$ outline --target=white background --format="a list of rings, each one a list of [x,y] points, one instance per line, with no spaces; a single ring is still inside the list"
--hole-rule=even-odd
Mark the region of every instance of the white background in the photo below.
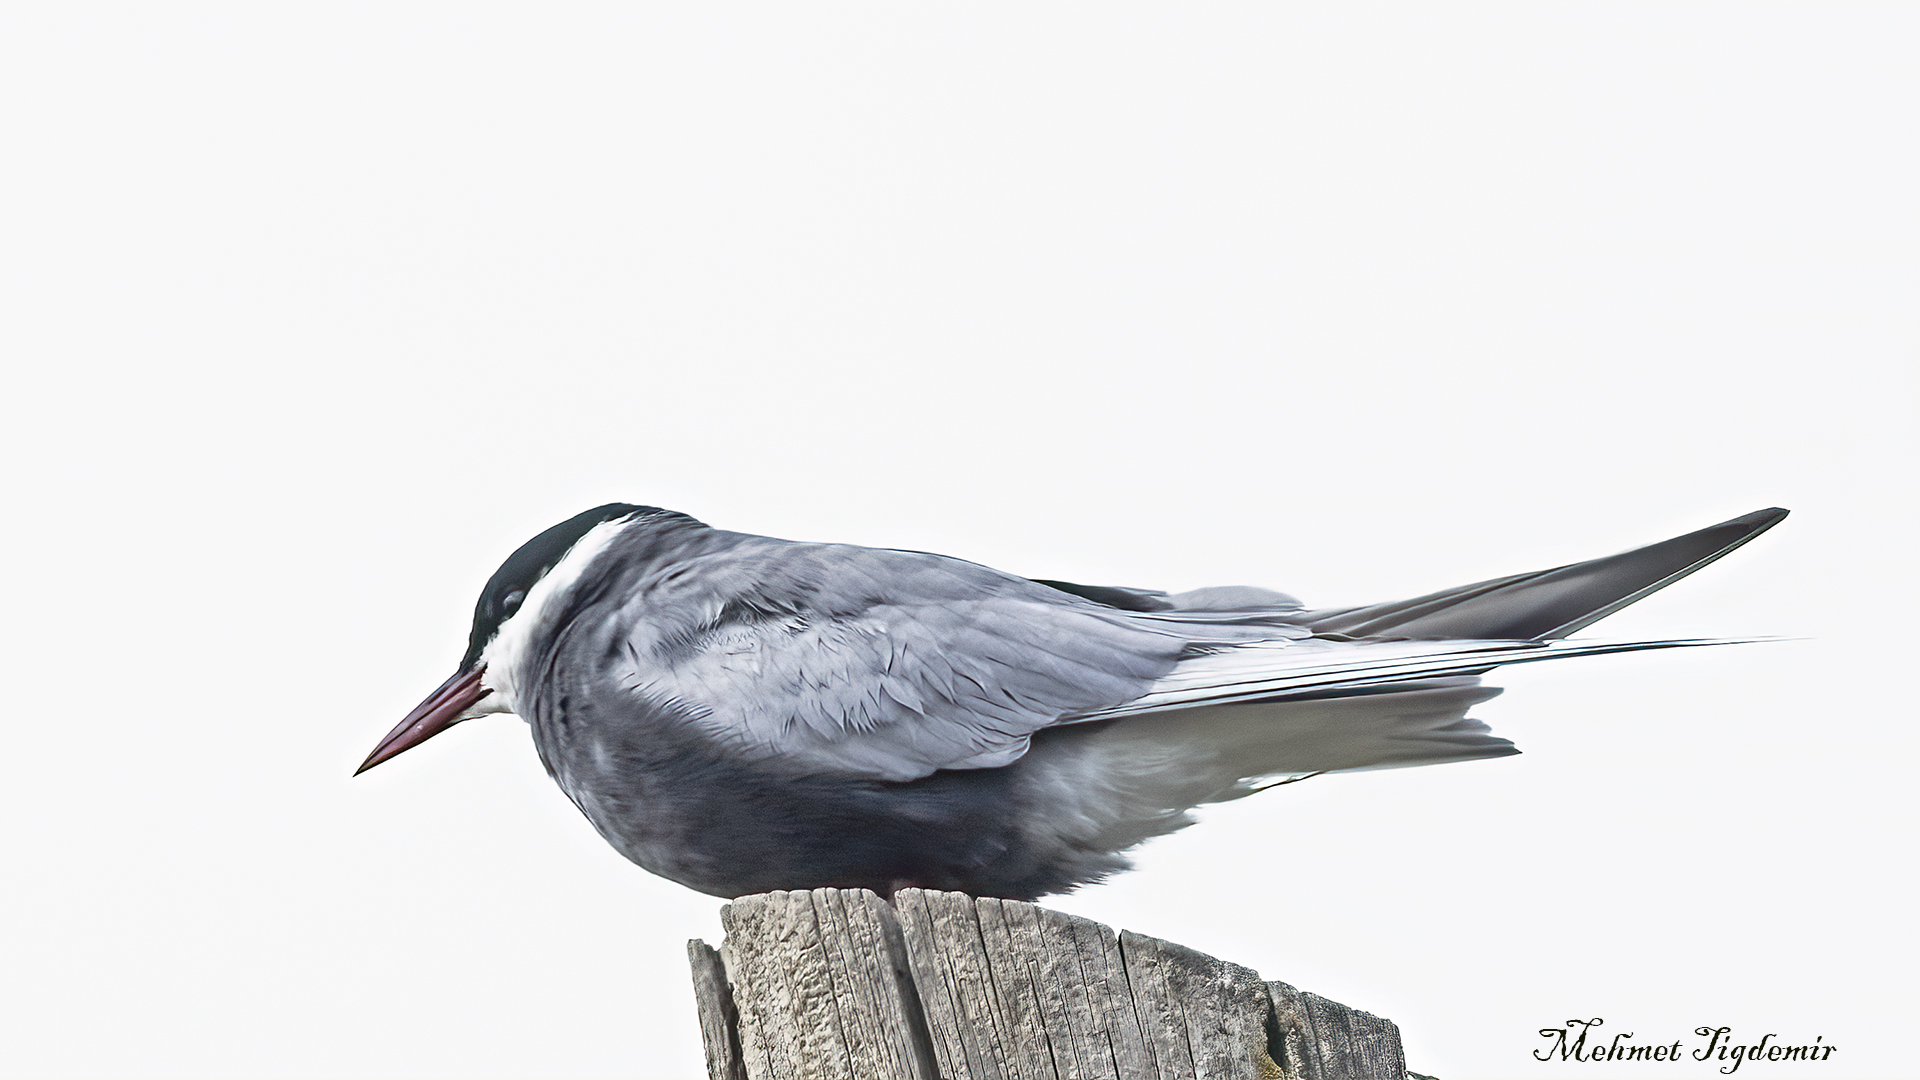
[[[644,874],[607,849],[544,775],[517,720],[477,721],[354,781],[352,767],[458,659],[479,585],[531,533],[599,501],[650,502],[753,533],[945,551],[1026,574],[1141,586],[1265,583],[1319,604],[1368,602],[1606,553],[1777,504],[1796,516],[1726,561],[1595,629],[1607,636],[1784,634],[1800,641],[1514,669],[1481,715],[1528,752],[1503,761],[1322,779],[1235,804],[1142,853],[1139,870],[1055,906],[1196,947],[1399,1022],[1413,1068],[1446,1077],[1643,1075],[1630,1067],[1537,1063],[1538,1029],[1589,1016],[1654,1043],[1709,1025],[1841,1047],[1824,1066],[1744,1066],[1741,1077],[1912,1075],[1913,430],[1917,270],[1915,8],[1904,4],[901,5],[12,4],[0,30],[7,581],[0,1070],[47,1077],[696,1077],[701,1069],[683,942],[718,938],[717,902]],[[1644,1074],[1719,1076],[1696,1062]]]

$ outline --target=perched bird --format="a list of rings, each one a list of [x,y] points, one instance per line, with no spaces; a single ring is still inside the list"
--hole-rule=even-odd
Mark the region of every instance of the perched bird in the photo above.
[[[1028,900],[1098,880],[1127,867],[1126,849],[1192,823],[1190,809],[1320,773],[1472,760],[1518,753],[1466,712],[1500,691],[1479,685],[1478,675],[1503,664],[1712,642],[1672,640],[1593,644],[1560,639],[1726,554],[1787,516],[1770,509],[1624,554],[1371,606],[1310,610],[1284,594],[1243,586],[1174,594],[1030,579],[938,554],[781,540],[713,529],[681,513],[610,503],[544,530],[509,557],[484,587],[460,668],[376,746],[361,772],[468,718],[508,711],[526,719],[545,769],[618,852],[652,872],[715,896],[832,886],[891,892],[909,886]]]

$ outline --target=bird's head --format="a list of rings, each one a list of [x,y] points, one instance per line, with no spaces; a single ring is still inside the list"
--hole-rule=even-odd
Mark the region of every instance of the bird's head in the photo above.
[[[362,772],[417,745],[458,723],[484,714],[514,711],[512,688],[509,680],[514,660],[542,616],[546,602],[574,580],[614,530],[598,530],[599,526],[621,522],[651,508],[616,502],[585,511],[538,534],[515,551],[489,579],[476,604],[468,647],[456,673],[411,711],[375,748],[355,774]]]

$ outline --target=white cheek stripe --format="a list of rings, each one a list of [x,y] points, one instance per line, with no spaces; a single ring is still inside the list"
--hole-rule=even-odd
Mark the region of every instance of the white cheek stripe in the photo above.
[[[481,682],[495,691],[489,700],[498,700],[496,711],[519,712],[515,691],[522,661],[526,658],[535,630],[547,621],[550,608],[569,591],[593,561],[625,527],[633,523],[632,518],[620,518],[598,524],[584,534],[549,571],[532,586],[515,614],[503,621],[493,639],[481,653],[486,669]]]

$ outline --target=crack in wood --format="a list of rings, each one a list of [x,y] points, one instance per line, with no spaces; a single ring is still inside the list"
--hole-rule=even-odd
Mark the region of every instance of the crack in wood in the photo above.
[[[688,944],[710,1080],[1251,1080],[1404,1080],[1408,1075],[1397,1027],[1389,1022],[1179,945],[1020,902],[912,889],[900,889],[892,905],[867,890],[819,890],[742,896],[722,910],[726,937],[719,951],[697,941]]]

